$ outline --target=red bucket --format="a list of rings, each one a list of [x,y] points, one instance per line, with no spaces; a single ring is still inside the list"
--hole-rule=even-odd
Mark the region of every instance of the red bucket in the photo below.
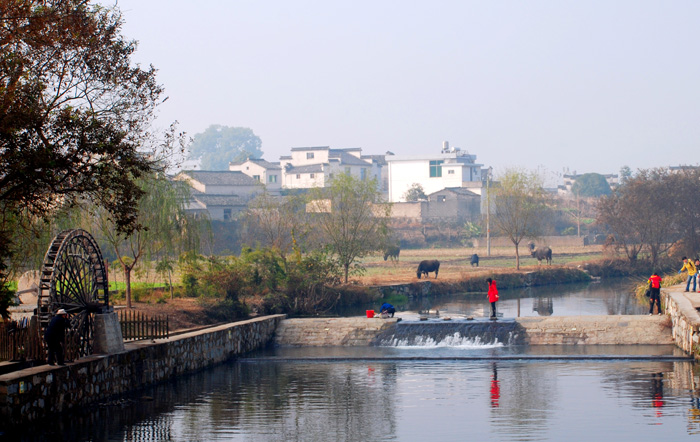
[[[366,310],[367,319],[368,318],[374,318],[375,313],[374,310]]]

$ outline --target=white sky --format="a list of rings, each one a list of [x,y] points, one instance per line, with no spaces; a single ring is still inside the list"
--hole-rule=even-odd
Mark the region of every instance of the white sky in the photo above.
[[[545,168],[550,171],[617,173],[623,164],[635,168],[700,163],[700,1],[591,0],[511,1],[488,0],[430,1],[314,1],[118,0],[125,19],[124,35],[140,42],[135,60],[159,68],[159,79],[170,99],[161,107],[159,124],[166,126],[175,119],[191,137],[212,124],[249,127],[262,139],[265,160],[276,161],[296,146],[362,147],[364,154],[409,154],[439,152],[443,140],[477,155],[477,161],[501,171],[505,167]]]

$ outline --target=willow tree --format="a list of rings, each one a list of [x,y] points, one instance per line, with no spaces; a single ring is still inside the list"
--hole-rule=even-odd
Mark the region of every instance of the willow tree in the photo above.
[[[546,215],[549,210],[547,203],[547,195],[543,188],[543,181],[540,175],[536,173],[518,169],[509,169],[500,178],[499,182],[492,188],[490,197],[492,218],[496,229],[509,239],[515,247],[516,263],[516,269],[520,269],[520,261],[519,246],[523,239],[528,238],[535,239],[543,234],[546,221]]]
[[[138,206],[137,217],[142,227],[129,234],[123,233],[116,229],[114,223],[107,213],[103,212],[96,217],[97,227],[102,237],[112,248],[123,270],[125,279],[127,307],[131,308],[131,274],[135,267],[145,258],[166,254],[175,255],[199,242],[196,237],[199,233],[198,220],[185,212],[185,205],[189,199],[189,187],[184,183],[177,181],[171,181],[162,175],[153,175],[139,181],[140,187],[145,193]]]
[[[329,187],[313,189],[309,194],[310,200],[307,209],[315,215],[313,225],[317,227],[321,241],[327,244],[339,261],[343,269],[345,284],[348,280],[350,267],[360,258],[380,249],[386,241],[391,210],[391,206],[382,202],[376,179],[362,180],[345,173],[337,175],[333,178]]]

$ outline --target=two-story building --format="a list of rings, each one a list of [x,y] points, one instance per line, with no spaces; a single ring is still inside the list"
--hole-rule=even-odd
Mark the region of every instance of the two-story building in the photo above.
[[[326,187],[333,176],[342,173],[348,174],[363,180],[376,178],[379,182],[381,178],[381,165],[371,156],[363,158],[361,148],[332,149],[326,145],[319,147],[296,147],[291,149],[291,155],[280,157],[280,165],[283,175],[282,187],[288,189],[322,187]]]
[[[387,155],[385,158],[387,166],[388,190],[388,201],[393,202],[405,202],[404,195],[414,183],[420,184],[426,194],[431,194],[447,188],[465,188],[479,195],[483,186],[482,171],[482,164],[476,164],[476,155],[472,155],[458,148],[450,148],[448,143],[444,141],[442,152],[434,154],[408,155]]]
[[[266,189],[272,194],[278,194],[282,187],[282,183],[283,179],[282,170],[279,163],[275,163],[260,159],[254,159],[248,158],[247,160],[239,162],[233,162],[229,163],[229,170],[240,172],[252,178],[265,185]]]

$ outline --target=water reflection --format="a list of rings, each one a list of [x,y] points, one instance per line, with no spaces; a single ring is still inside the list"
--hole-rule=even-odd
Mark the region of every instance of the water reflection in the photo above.
[[[646,314],[648,310],[647,302],[640,302],[632,291],[635,281],[625,280],[604,280],[599,282],[589,283],[578,283],[536,287],[500,291],[500,298],[497,309],[505,317],[536,316],[601,315],[629,315]],[[454,318],[473,317],[489,317],[489,307],[485,293],[463,293],[452,295],[411,299],[404,305],[397,305],[397,316],[407,319],[417,319],[419,311],[439,311],[441,316],[449,316]],[[376,305],[364,305],[342,309],[338,313],[343,316],[352,316],[363,315],[366,309],[378,309]]]
[[[609,440],[621,435],[632,440],[678,440],[700,433],[697,376],[689,362],[532,362],[504,361],[465,363],[452,361],[430,362],[277,362],[259,361],[228,364],[147,390],[123,403],[113,403],[42,423],[41,427],[6,436],[7,440],[182,441],[250,440],[255,441],[320,440],[348,440],[570,440],[573,434],[589,440]]]

